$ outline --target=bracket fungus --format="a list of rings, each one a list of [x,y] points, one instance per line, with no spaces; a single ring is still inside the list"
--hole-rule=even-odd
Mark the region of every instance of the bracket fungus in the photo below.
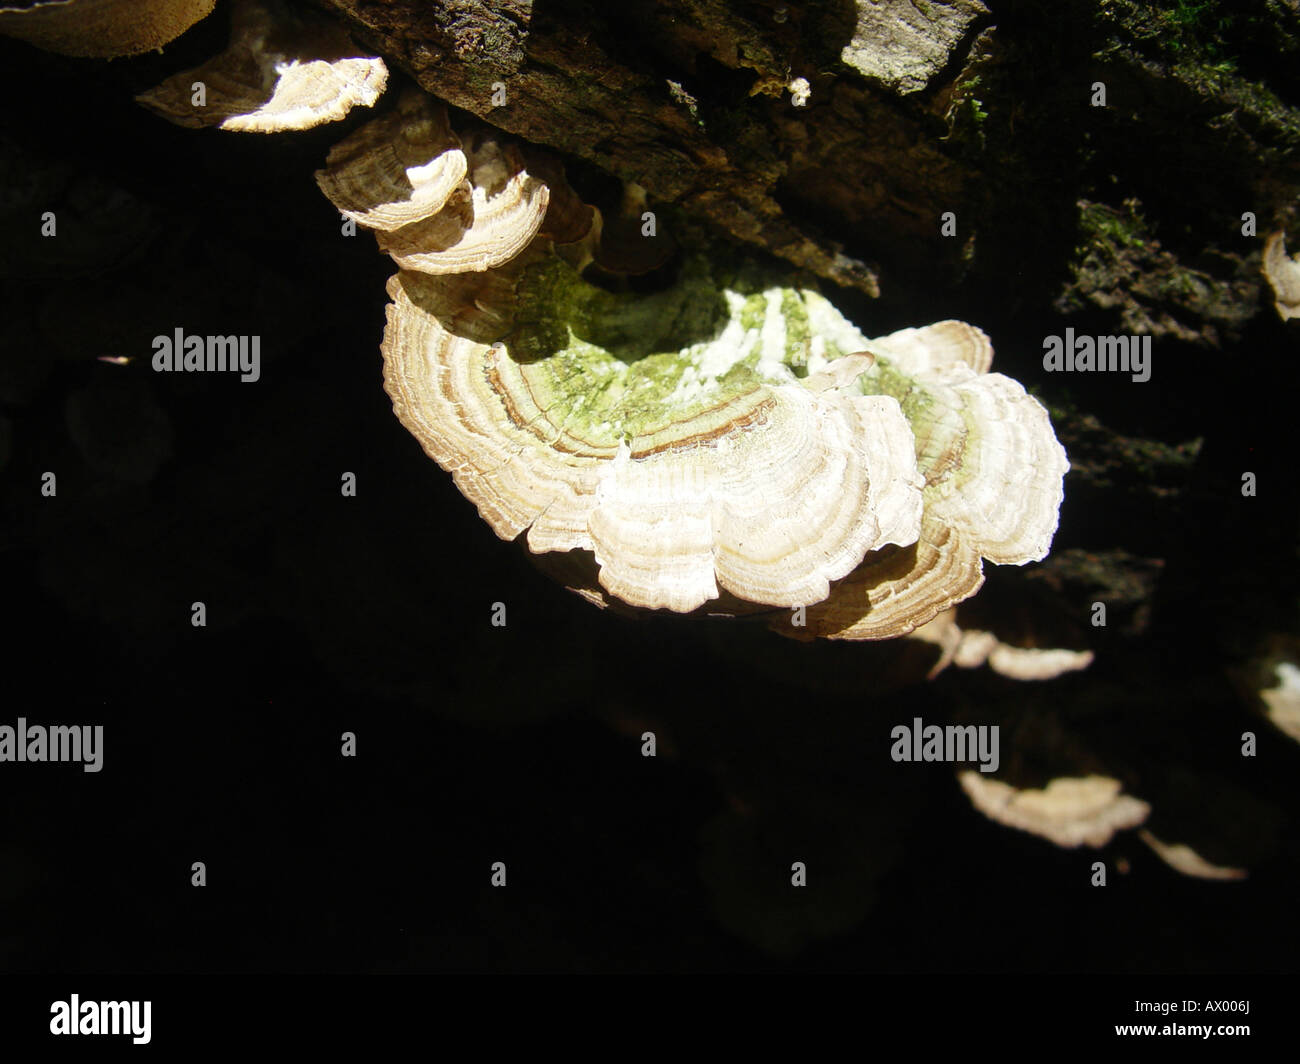
[[[918,467],[925,480],[923,521],[915,546],[871,556],[823,602],[808,605],[805,628],[791,630],[788,620],[776,626],[782,633],[846,639],[878,639],[907,633],[976,592],[982,583],[982,560],[1017,565],[1046,557],[1056,528],[1068,461],[1053,432],[1046,410],[1013,379],[991,372],[992,346],[982,330],[953,320],[868,341],[821,297],[811,297],[817,311],[811,328],[840,349],[864,347],[876,354],[878,371],[860,378],[862,388],[897,397],[914,433]]]
[[[386,87],[388,71],[382,58],[361,54],[338,24],[308,11],[292,8],[277,0],[236,0],[232,8],[230,43],[226,50],[197,68],[180,72],[136,98],[139,103],[175,124],[192,128],[215,127],[233,131],[269,133],[307,129],[343,118],[355,106],[372,106]]]
[[[948,609],[914,630],[909,637],[939,647],[940,657],[929,672],[932,679],[952,664],[967,670],[986,665],[994,672],[1009,679],[1024,681],[1044,681],[1087,668],[1094,660],[1093,651],[1064,648],[1023,647],[1002,641],[996,634],[976,628],[964,629],[957,623],[957,609]]]
[[[549,187],[528,172],[518,151],[485,134],[476,137],[468,153],[469,180],[458,187],[440,211],[397,229],[377,231],[378,244],[401,268],[429,274],[455,274],[478,272],[505,265],[520,255],[536,236],[548,211]]]
[[[794,605],[827,595],[830,581],[849,573],[866,551],[914,538],[920,521],[920,487],[906,423],[896,403],[884,398],[845,395],[835,387],[868,368],[864,356],[802,382],[767,379],[750,370],[681,389],[717,349],[703,342],[690,353],[655,352],[628,362],[584,339],[545,358],[516,359],[503,344],[490,345],[450,333],[421,298],[421,279],[400,273],[389,285],[391,304],[384,344],[387,386],[398,415],[502,538],[512,539],[526,529],[532,551],[591,550],[605,591],[634,606],[690,611],[719,596],[719,586],[744,600],[773,605]],[[637,310],[611,305],[600,326],[617,330],[617,308],[636,316]]]
[[[331,150],[316,183],[343,215],[370,230],[401,271],[391,279],[383,350],[385,383],[396,414],[502,539],[525,535],[532,553],[564,555],[550,571],[595,604],[739,615],[795,607],[802,618],[772,616],[769,627],[796,638],[885,639],[909,634],[981,587],[984,561],[1016,565],[1045,557],[1054,536],[1068,463],[1044,408],[1014,380],[990,371],[993,347],[982,330],[948,320],[869,340],[823,296],[719,252],[683,254],[669,287],[645,294],[599,286],[584,268],[624,277],[663,268],[671,241],[631,238],[629,222],[647,202],[644,189],[628,185],[622,212],[607,221],[570,188],[558,163],[481,127],[459,137],[439,103],[409,90],[389,113],[363,125]],[[387,77],[381,59],[358,58],[341,29],[268,0],[237,0],[229,49],[205,66],[175,76],[139,100],[177,123],[267,132],[307,127],[341,117],[355,103],[373,104]],[[204,78],[212,82],[213,101],[197,108],[188,88]]]
[[[963,771],[959,776],[960,782],[975,808],[989,818],[1005,825],[1041,836],[1064,848],[1076,848],[1082,845],[1098,848],[1106,845],[1117,832],[1138,826],[1146,820],[1152,808],[1147,803],[1124,793],[1120,781],[1105,776],[1063,777],[1051,780],[1044,789],[1020,789],[1002,781],[981,776],[978,771]]]
[[[389,231],[419,222],[441,210],[467,177],[468,164],[459,139],[452,131],[445,112],[423,93],[408,91],[400,95],[395,112],[366,123],[331,149],[324,169],[315,175],[320,188],[345,216],[368,228]]]
[[[162,47],[213,11],[215,0],[37,0],[33,2],[0,5],[0,33],[27,41],[43,49],[65,55],[87,58],[113,58],[140,54]]]
[[[384,381],[398,416],[502,538],[525,537],[533,553],[567,552],[569,585],[597,603],[735,614],[807,606],[807,634],[873,640],[906,634],[979,588],[983,560],[1016,565],[1045,556],[1055,530],[1067,461],[1044,409],[1013,380],[990,372],[992,345],[978,328],[953,320],[869,341],[818,292],[783,284],[754,267],[696,253],[682,257],[674,284],[653,293],[612,292],[587,280],[580,267],[605,259],[600,211],[582,205],[556,165],[533,159],[488,131],[471,133],[462,145],[434,104],[406,95],[394,112],[359,129],[332,152],[317,184],[341,211],[369,228],[402,270],[389,281]]]
[[[1266,241],[1262,261],[1263,271],[1273,293],[1276,311],[1284,322],[1292,318],[1300,317],[1300,262],[1287,254],[1283,230],[1272,232]]]
[[[1164,842],[1146,829],[1141,829],[1138,837],[1170,867],[1185,875],[1199,879],[1226,881],[1246,879],[1249,873],[1245,869],[1213,864],[1191,847],[1182,843],[1172,844]]]

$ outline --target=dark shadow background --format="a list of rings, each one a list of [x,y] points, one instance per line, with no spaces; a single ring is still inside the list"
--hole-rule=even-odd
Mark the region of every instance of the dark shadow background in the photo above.
[[[112,65],[57,59],[0,39],[0,142],[4,156],[3,434],[3,722],[103,724],[104,771],[65,765],[0,765],[0,969],[11,971],[703,970],[1068,971],[1294,971],[1297,952],[1295,784],[1300,751],[1258,719],[1232,678],[1260,637],[1294,623],[1293,350],[1275,321],[1262,320],[1211,380],[1156,372],[1134,403],[1180,410],[1167,439],[1194,428],[1206,443],[1169,509],[1153,516],[1138,492],[1069,479],[1057,550],[1128,549],[1163,560],[1159,579],[1137,597],[1149,615],[1139,634],[1091,632],[1099,659],[1089,671],[1041,686],[951,670],[931,685],[902,686],[887,647],[799,646],[740,622],[605,616],[540,576],[518,546],[499,542],[391,414],[378,358],[389,264],[365,232],[348,239],[310,177],[331,145],[364,116],[300,135],[269,137],[176,129],[133,105],[131,94],[215,50],[221,27],[189,35],[162,55]],[[890,727],[912,720],[1001,722],[1003,766],[1040,782],[1067,767],[1106,770],[1154,805],[1152,831],[1253,871],[1245,883],[1203,883],[1174,873],[1128,833],[1102,851],[1068,851],[990,823],[972,809],[946,767],[893,764]],[[262,335],[261,381],[152,373],[150,337],[175,330]],[[988,305],[982,318],[1013,373],[1033,364],[1044,333],[1034,316]],[[1026,571],[990,572],[988,600],[1016,602],[1043,594]],[[1067,582],[1051,603],[1087,617],[1087,589]],[[887,308],[919,324],[954,312],[920,304]],[[45,209],[58,214],[58,243],[33,239]],[[1259,498],[1234,500],[1244,468],[1260,474]],[[1244,729],[1262,736],[1254,762],[1236,756]],[[808,862],[809,887],[789,888],[791,861]],[[1089,887],[1091,861],[1107,862],[1110,886]],[[509,887],[488,887],[494,860],[508,863]],[[339,757],[341,732],[356,732],[359,757]],[[640,734],[656,731],[660,756],[640,757]],[[43,471],[58,473],[58,497],[40,497]],[[208,886],[190,887],[191,862],[206,862]],[[191,602],[206,603],[208,627],[190,627]],[[357,474],[357,498],[340,497],[342,472]],[[492,603],[506,603],[508,626],[491,626]]]

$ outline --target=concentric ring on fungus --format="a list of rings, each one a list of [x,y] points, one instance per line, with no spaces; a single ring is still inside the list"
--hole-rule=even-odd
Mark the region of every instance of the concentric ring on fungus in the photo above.
[[[190,128],[214,127],[233,132],[274,133],[307,129],[344,118],[354,106],[373,106],[386,87],[389,72],[384,61],[357,48],[338,24],[313,11],[286,5],[280,0],[232,0],[230,41],[227,49],[195,69],[179,72],[136,98],[139,103],[170,122]],[[195,96],[195,86],[202,84],[202,97]]]
[[[1010,565],[1042,558],[1051,546],[1068,463],[1045,410],[1012,379],[990,372],[992,345],[978,328],[951,320],[869,341],[816,291],[788,286],[722,255],[687,255],[671,288],[649,294],[614,293],[585,281],[577,268],[600,256],[601,214],[579,202],[558,170],[482,130],[468,136],[464,183],[422,200],[422,177],[459,172],[462,144],[448,131],[438,106],[404,98],[397,111],[359,130],[333,152],[317,183],[347,216],[376,229],[380,244],[404,269],[392,278],[383,345],[385,384],[397,415],[502,539],[525,534],[531,551],[563,555],[550,569],[592,602],[731,613],[773,611],[771,627],[788,635],[877,640],[906,634],[979,589],[983,559]],[[806,607],[805,628],[774,607]]]
[[[507,344],[490,345],[450,333],[420,299],[422,277],[401,273],[391,280],[384,376],[397,414],[502,538],[512,539],[526,529],[532,551],[592,550],[605,591],[632,605],[690,611],[717,597],[719,585],[738,597],[771,605],[793,605],[826,597],[830,582],[851,572],[868,550],[914,539],[919,525],[920,494],[909,432],[896,402],[882,397],[850,396],[797,383],[770,383],[751,371],[675,404],[650,394],[654,361],[676,356],[650,354],[628,365],[592,345],[535,359],[518,359]],[[836,379],[864,371],[870,359],[846,360]],[[569,269],[556,259],[550,269]]]

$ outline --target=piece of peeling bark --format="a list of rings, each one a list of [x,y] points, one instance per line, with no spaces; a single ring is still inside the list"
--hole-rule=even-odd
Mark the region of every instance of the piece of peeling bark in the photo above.
[[[893,398],[845,395],[840,389],[871,362],[865,355],[836,368],[828,378],[781,384],[742,375],[683,399],[675,392],[643,407],[601,403],[651,389],[654,381],[618,359],[583,348],[564,357],[515,358],[505,344],[482,345],[451,334],[418,301],[419,285],[402,273],[389,282],[390,305],[384,343],[386,385],[398,416],[503,539],[524,533],[533,552],[591,550],[605,591],[630,605],[683,612],[699,608],[725,590],[748,601],[783,607],[819,599],[871,549],[916,538],[921,502],[910,433]]]
[[[318,187],[343,214],[366,228],[390,231],[425,219],[439,212],[462,185],[468,173],[468,163],[459,138],[450,128],[445,108],[424,93],[410,90],[403,93],[394,112],[362,125],[328,152],[326,167],[315,174]]]
[[[1045,789],[1021,789],[973,770],[959,772],[959,781],[975,808],[989,818],[1010,827],[1038,835],[1064,848],[1074,848],[1085,845],[1095,848],[1105,846],[1118,831],[1133,828],[1144,822],[1150,813],[1150,805],[1122,792],[1121,781],[1096,775],[1080,778],[1064,777],[1051,780]]]
[[[1248,870],[1224,866],[1218,866],[1209,862],[1189,846],[1182,844],[1168,844],[1155,837],[1150,831],[1143,829],[1138,833],[1143,842],[1169,866],[1182,874],[1197,878],[1212,880],[1240,880],[1248,877]]]
[[[526,171],[521,153],[485,133],[466,145],[470,178],[439,213],[400,228],[376,233],[380,247],[403,269],[432,274],[476,272],[501,266],[520,255],[537,235],[547,214],[549,187]]]
[[[1266,241],[1262,262],[1263,271],[1273,293],[1277,312],[1283,321],[1300,317],[1300,262],[1287,254],[1284,233],[1280,230],[1271,234]]]
[[[42,49],[64,55],[89,58],[111,58],[136,55],[161,48],[213,11],[215,0],[39,0],[32,4],[0,6],[0,33],[24,40]]]
[[[337,24],[310,11],[285,5],[281,0],[236,0],[232,10],[231,40],[226,50],[203,65],[177,74],[135,98],[139,103],[175,124],[191,128],[215,127],[230,131],[272,133],[307,129],[343,118],[354,106],[373,106],[387,84],[388,72],[383,59],[362,53]]]
[[[1017,565],[1046,557],[1056,530],[1068,462],[1045,409],[1013,379],[989,371],[993,348],[981,330],[962,322],[946,321],[868,341],[830,307],[812,302],[812,329],[842,349],[861,346],[877,355],[877,366],[856,383],[861,390],[898,397],[914,433],[918,468],[926,480],[921,536],[914,546],[866,557],[860,569],[835,586],[826,601],[809,605],[801,629],[785,619],[773,619],[773,630],[796,638],[881,639],[909,633],[975,593],[982,583],[982,560]],[[1018,666],[1003,654],[1008,669]]]
[[[934,0],[920,5],[913,0],[856,0],[857,22],[851,41],[843,47],[841,61],[865,76],[901,94],[921,91],[948,63],[974,21],[990,13],[979,0]]]

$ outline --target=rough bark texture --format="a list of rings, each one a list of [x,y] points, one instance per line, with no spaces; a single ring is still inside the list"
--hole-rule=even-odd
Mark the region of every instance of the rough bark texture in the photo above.
[[[781,195],[787,186],[813,198],[854,203],[860,215],[891,216],[902,232],[926,229],[906,217],[914,204],[955,199],[961,192],[959,173],[931,145],[917,139],[914,123],[840,61],[839,50],[853,38],[856,14],[849,3],[789,7],[772,4],[730,4],[717,0],[621,5],[494,3],[423,4],[410,0],[378,5],[358,0],[327,0],[356,25],[359,38],[398,59],[429,92],[533,142],[560,149],[646,188],[655,201],[679,204],[739,239],[758,244],[835,281],[876,292],[873,271],[843,253],[844,230],[828,216],[826,228],[783,210]],[[798,76],[810,82],[811,102],[796,108],[787,87]],[[506,86],[507,104],[493,107],[493,86]]]
[[[910,284],[956,281],[972,270],[985,281],[1004,273],[1013,255],[1038,284],[1058,279],[1067,246],[1086,223],[1075,203],[1125,191],[1165,200],[1184,226],[1199,215],[1199,231],[1186,233],[1189,259],[1217,246],[1229,257],[1250,254],[1249,246],[1231,240],[1241,203],[1266,218],[1294,202],[1298,185],[1294,169],[1250,165],[1252,160],[1293,158],[1300,118],[1277,94],[1294,90],[1294,76],[1278,65],[1295,54],[1300,16],[1288,0],[1247,0],[1228,15],[1214,15],[1203,5],[1070,0],[1050,6],[1007,0],[988,10],[973,1],[870,3],[835,2],[794,5],[716,0],[635,0],[621,4],[390,0],[315,0],[347,18],[357,36],[409,71],[430,92],[534,143],[550,145],[647,189],[654,201],[675,203],[737,238],[756,244],[842,284],[875,291],[869,260]],[[788,85],[797,77],[809,82],[809,102],[795,107]],[[958,215],[958,238],[940,235],[944,211]],[[1097,80],[1107,83],[1108,106],[1089,106]],[[1213,303],[1192,312],[1202,323],[1225,311]],[[1197,175],[1209,179],[1190,196],[1180,194]],[[492,105],[496,84],[506,86],[506,105]]]

